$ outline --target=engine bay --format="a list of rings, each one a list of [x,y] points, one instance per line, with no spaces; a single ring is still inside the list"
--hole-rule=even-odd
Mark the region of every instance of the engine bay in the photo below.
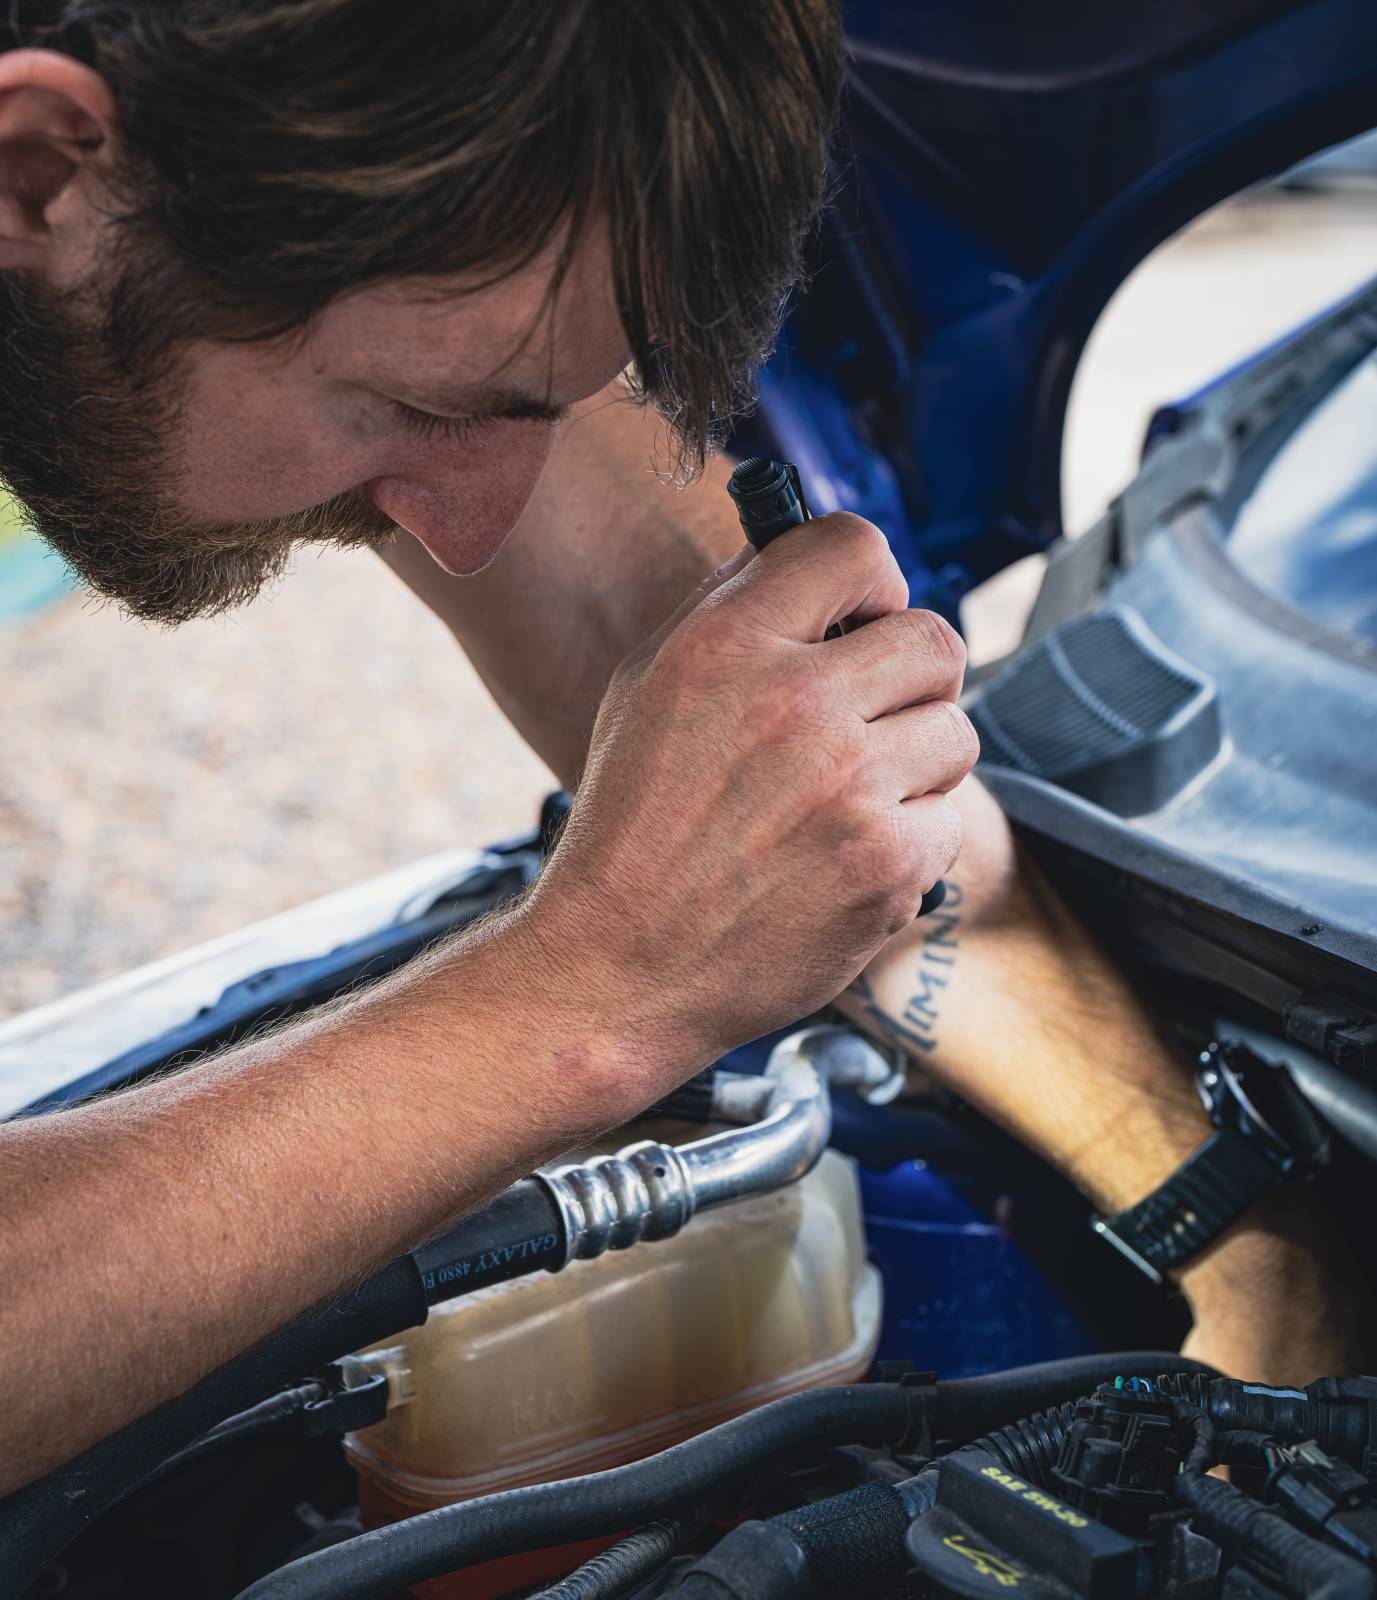
[[[157,1594],[400,1597],[601,1596],[977,1596],[1009,1589],[1049,1597],[1368,1596],[1377,1584],[1377,1506],[1373,1505],[1377,1379],[1336,1376],[1294,1390],[1224,1378],[1168,1349],[1089,1353],[958,1377],[881,1357],[883,1272],[866,1258],[861,1164],[831,1148],[834,1100],[853,1122],[892,1114],[894,1064],[857,1032],[824,1022],[775,1043],[762,1073],[720,1070],[688,1083],[615,1150],[599,1150],[533,1176],[354,1290],[0,1507],[8,1592],[101,1597]],[[1114,1262],[1099,1259],[1098,1296],[1114,1283]]]

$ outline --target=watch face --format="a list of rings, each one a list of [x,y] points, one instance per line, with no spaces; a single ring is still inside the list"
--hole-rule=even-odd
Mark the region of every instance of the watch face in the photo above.
[[[1198,1078],[1202,1095],[1217,1125],[1237,1133],[1264,1149],[1274,1161],[1289,1167],[1297,1158],[1321,1156],[1327,1145],[1327,1133],[1284,1066],[1268,1062],[1241,1041],[1227,1038],[1206,1052]]]

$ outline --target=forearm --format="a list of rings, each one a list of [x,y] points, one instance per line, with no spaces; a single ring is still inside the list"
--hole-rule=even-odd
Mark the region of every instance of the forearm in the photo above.
[[[0,1129],[0,1205],[8,1221],[1,1246],[0,1359],[15,1380],[0,1426],[0,1491],[32,1477],[159,1402],[558,1151],[622,1122],[734,1046],[815,1011],[852,978],[954,860],[960,825],[946,797],[974,761],[974,735],[954,709],[965,657],[949,628],[909,615],[906,585],[879,531],[853,517],[820,518],[747,563],[728,564],[666,628],[642,639],[610,677],[572,814],[535,885],[520,904],[393,979],[273,1038],[101,1103]],[[664,597],[666,611],[703,577],[701,544]],[[857,636],[824,640],[838,606],[867,623]],[[781,709],[804,704],[811,719],[806,743]]]
[[[966,824],[966,844],[951,876],[949,904],[882,951],[841,1004],[860,1021],[904,1046],[919,1065],[1070,1176],[1106,1215],[1135,1204],[1177,1169],[1212,1131],[1185,1064],[1160,1035],[1137,995],[1029,861],[1018,854],[1007,820],[973,778],[956,793]],[[1304,1193],[1293,1190],[1257,1202],[1209,1248],[1182,1268],[1177,1279],[1196,1320],[1193,1353],[1262,1381],[1303,1382],[1361,1359],[1351,1273]]]
[[[881,952],[842,1004],[860,1019],[905,1047],[922,1069],[959,1087],[961,1095],[1053,1164],[1073,1174],[1098,1208],[1110,1213],[1132,1203],[1164,1179],[1210,1130],[1188,1075],[1180,1069],[1130,987],[1029,861],[1019,853],[1007,821],[989,794],[970,778],[955,795],[966,825],[962,854],[949,880],[945,906]],[[1131,1118],[1133,1138],[1121,1136]]]
[[[173,1077],[84,1107],[0,1127],[0,1211],[7,1219],[0,1253],[7,1290],[0,1313],[0,1368],[11,1377],[0,1422],[0,1494],[26,1481],[191,1384],[313,1303],[355,1280],[591,1131],[616,1123],[654,1097],[659,1087],[614,1054],[614,1040],[598,1038],[541,974],[537,949],[511,914],[408,972],[310,1021]]]
[[[572,786],[581,769],[598,706],[616,666],[677,607],[695,586],[744,543],[725,488],[729,467],[719,459],[709,462],[702,477],[684,489],[660,479],[654,468],[665,424],[615,386],[584,405],[562,426],[549,462],[520,521],[493,563],[479,575],[457,578],[443,574],[417,542],[403,535],[384,554],[389,565],[449,626],[509,719],[566,784]]]

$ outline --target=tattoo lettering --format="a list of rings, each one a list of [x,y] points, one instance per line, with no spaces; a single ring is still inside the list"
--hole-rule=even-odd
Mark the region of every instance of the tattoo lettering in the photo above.
[[[939,1047],[936,1029],[943,992],[948,988],[958,950],[963,895],[959,886],[949,880],[944,905],[924,920],[922,941],[919,947],[912,990],[901,1014],[897,1015],[880,1005],[864,972],[852,984],[852,990],[864,1003],[864,1015],[880,1032],[904,1048],[926,1054]]]

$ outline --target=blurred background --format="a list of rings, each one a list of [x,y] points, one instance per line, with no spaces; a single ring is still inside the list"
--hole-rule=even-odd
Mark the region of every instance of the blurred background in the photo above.
[[[11,510],[0,521],[0,1018],[437,850],[490,842],[527,828],[554,779],[505,722],[444,628],[369,554],[309,555],[274,595],[229,618],[160,633],[85,600]],[[1072,393],[1063,476],[1067,529],[1082,532],[1133,474],[1148,418],[1160,402],[1185,394],[1377,273],[1377,141],[1367,138],[1215,210],[1158,250],[1122,288],[1094,331]],[[1012,649],[1038,585],[1041,558],[1031,558],[990,581],[969,600],[964,618],[975,662]]]

